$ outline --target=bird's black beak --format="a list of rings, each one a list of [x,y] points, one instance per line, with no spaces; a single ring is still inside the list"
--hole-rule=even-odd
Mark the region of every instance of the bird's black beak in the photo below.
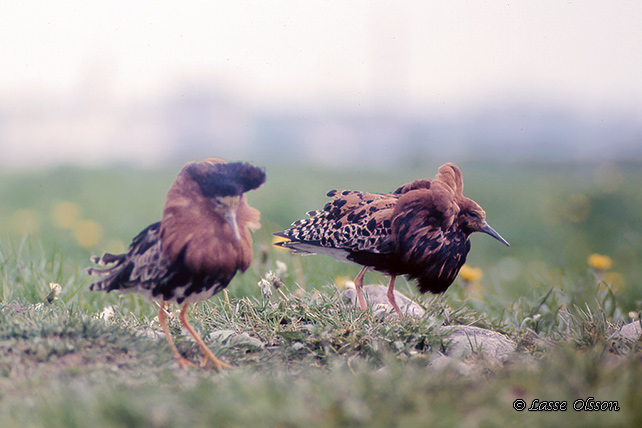
[[[479,230],[479,231],[487,234],[493,237],[507,246],[511,245],[500,235],[491,227],[486,223]]]
[[[225,219],[229,224],[232,229],[234,236],[237,241],[241,241],[241,236],[240,231],[237,220],[236,212],[231,210],[226,213],[225,218]]]
[[[219,197],[218,200],[220,203],[219,207],[219,212],[231,228],[235,238],[238,242],[242,239],[241,232],[237,220],[237,213],[241,197],[239,196],[230,196],[226,197]]]

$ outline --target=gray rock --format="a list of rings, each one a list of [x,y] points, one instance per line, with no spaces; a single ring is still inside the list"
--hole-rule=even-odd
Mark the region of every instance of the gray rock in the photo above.
[[[442,327],[448,334],[448,347],[443,355],[432,361],[430,365],[436,369],[453,368],[459,373],[463,375],[472,371],[470,361],[483,361],[490,365],[504,365],[515,352],[517,347],[515,343],[503,334],[489,330],[472,326],[459,325]],[[387,298],[387,287],[380,285],[364,285],[364,292],[366,299],[376,315],[387,316],[397,316]],[[402,312],[414,317],[422,317],[426,311],[418,304],[399,292],[395,290],[395,298]],[[353,288],[343,292],[343,297],[352,304],[356,306],[356,292]]]
[[[623,325],[620,329],[614,332],[608,339],[608,351],[616,355],[626,355],[636,346],[642,334],[642,329],[640,325],[640,321],[635,321],[628,324]]]
[[[619,331],[613,335],[619,335],[634,340],[638,340],[642,334],[642,328],[639,321],[636,321],[623,325]]]
[[[493,364],[502,364],[506,363],[516,349],[516,344],[503,334],[494,331],[472,326],[459,325],[457,326],[445,326],[444,329],[450,333],[448,337],[448,346],[445,352],[447,356],[454,357],[466,360],[474,358],[482,359]]]
[[[382,285],[364,285],[363,290],[367,302],[372,308],[375,315],[390,316],[397,316],[387,297],[387,287]],[[402,313],[410,316],[419,318],[425,314],[425,310],[418,304],[410,299],[395,289],[395,299]],[[356,289],[349,288],[342,293],[343,297],[354,305],[356,305]]]
[[[439,371],[441,372],[450,370],[454,372],[459,376],[468,376],[472,375],[475,371],[475,365],[470,363],[465,362],[453,357],[443,355],[439,355],[433,359],[430,363],[430,368],[433,370]]]
[[[251,336],[247,333],[239,333],[233,330],[214,330],[210,332],[210,338],[226,346],[245,349],[249,351],[257,351],[263,349],[266,345],[259,339]]]

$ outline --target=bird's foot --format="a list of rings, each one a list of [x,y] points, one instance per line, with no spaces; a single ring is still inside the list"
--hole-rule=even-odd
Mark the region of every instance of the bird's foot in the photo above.
[[[223,368],[230,368],[233,367],[219,360],[207,346],[200,336],[187,320],[186,315],[189,303],[186,303],[182,308],[179,317],[182,324],[189,332],[197,343],[203,355],[203,359],[201,365],[202,368],[207,367],[210,363],[218,372]]]
[[[368,306],[362,290],[358,288],[357,297],[357,305],[360,311],[366,311],[368,310]]]
[[[232,368],[232,366],[222,361],[215,356],[212,352],[208,350],[210,352],[204,352],[204,357],[200,364],[201,368],[205,368],[209,366],[213,367],[216,371],[220,371],[224,368]]]
[[[218,371],[221,371],[222,368],[232,368],[232,366],[222,361],[216,357],[213,354],[209,355],[204,355],[199,367],[203,369],[208,368],[213,368]],[[174,357],[175,359],[182,369],[188,368],[195,368],[199,365],[179,355]]]
[[[177,357],[176,356],[176,360],[182,369],[184,369],[188,367],[196,367],[196,364],[189,360],[181,356]]]

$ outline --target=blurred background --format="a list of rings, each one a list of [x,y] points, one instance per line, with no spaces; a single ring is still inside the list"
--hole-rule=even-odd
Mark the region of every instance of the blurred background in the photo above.
[[[536,3],[455,1],[445,2],[403,1],[240,1],[230,2],[114,1],[101,5],[75,0],[56,3],[29,0],[1,5],[0,35],[3,63],[0,84],[0,162],[5,169],[37,168],[54,164],[104,165],[111,164],[156,165],[213,154],[229,158],[249,158],[261,163],[273,161],[312,163],[327,166],[394,166],[465,159],[524,160],[618,160],[642,157],[642,8],[636,0],[607,3],[602,1],[564,2],[545,0]]]
[[[338,187],[380,192],[391,191],[404,182],[433,176],[441,162],[454,161],[464,170],[465,193],[486,208],[489,223],[513,244],[509,250],[485,237],[474,237],[469,263],[484,268],[486,286],[521,291],[527,287],[561,283],[565,271],[586,271],[588,255],[599,252],[613,260],[611,281],[629,302],[642,298],[640,283],[642,246],[642,172],[642,6],[636,1],[531,2],[317,1],[241,1],[227,2],[113,1],[102,4],[77,0],[54,2],[28,0],[0,5],[0,48],[2,55],[0,85],[0,234],[15,243],[26,235],[36,236],[46,248],[61,249],[83,261],[88,253],[123,250],[137,231],[159,218],[164,195],[183,162],[208,156],[247,160],[266,167],[269,181],[249,199],[263,211],[264,230],[256,237],[259,245],[270,247],[271,233],[325,203],[325,191]]]

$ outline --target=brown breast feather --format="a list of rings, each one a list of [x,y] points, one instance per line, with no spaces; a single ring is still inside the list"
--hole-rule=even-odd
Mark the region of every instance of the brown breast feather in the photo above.
[[[161,244],[163,253],[174,263],[182,256],[187,268],[197,273],[232,275],[237,269],[243,271],[248,268],[252,257],[252,243],[250,231],[258,229],[259,211],[247,205],[243,195],[237,213],[237,220],[241,234],[241,241],[236,241],[231,225],[211,209],[212,202],[201,194],[196,183],[180,175],[168,193],[161,223]]]

